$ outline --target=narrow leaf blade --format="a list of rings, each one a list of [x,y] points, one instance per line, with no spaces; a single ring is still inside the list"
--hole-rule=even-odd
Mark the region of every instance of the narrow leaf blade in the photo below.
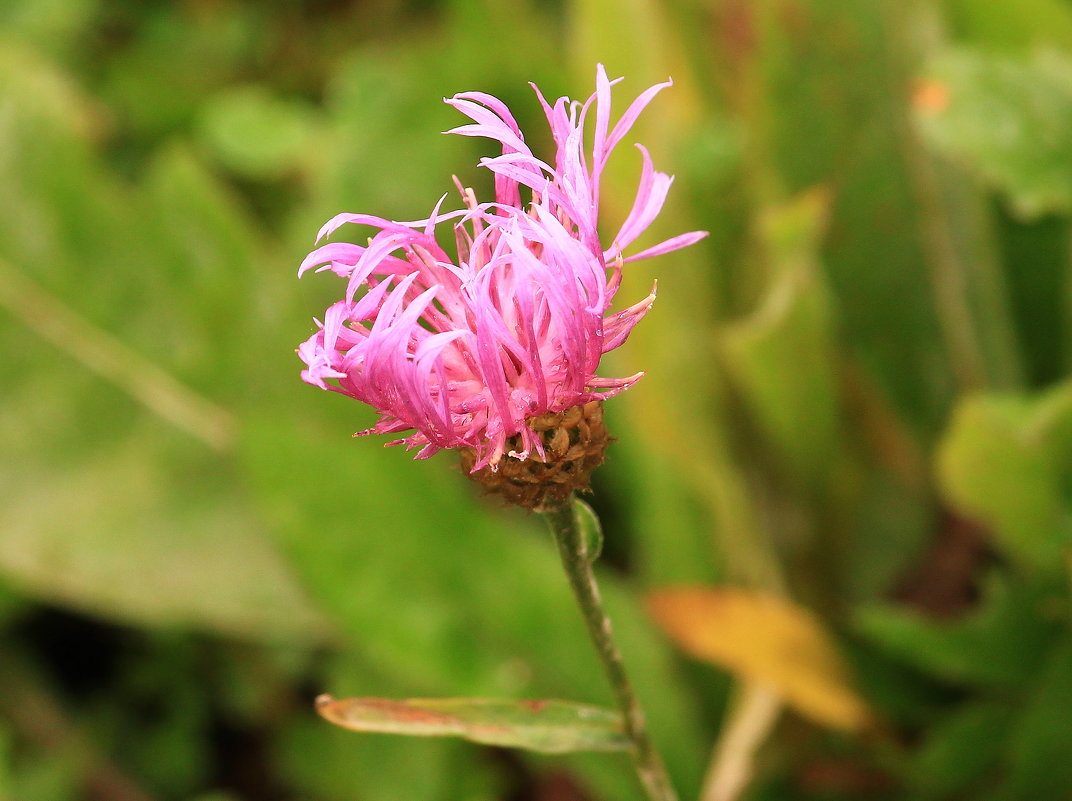
[[[629,743],[624,734],[620,716],[611,710],[557,700],[439,699],[419,699],[399,700],[376,698],[337,699],[324,695],[317,699],[317,712],[329,722],[354,731],[424,736],[458,736],[481,744],[519,748],[546,753],[563,753],[581,751],[616,751],[628,749]]]

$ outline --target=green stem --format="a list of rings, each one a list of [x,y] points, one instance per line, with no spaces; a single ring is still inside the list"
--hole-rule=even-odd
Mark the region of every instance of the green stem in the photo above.
[[[592,566],[596,554],[590,553],[590,544],[576,517],[571,499],[560,507],[543,510],[543,514],[554,536],[568,580],[579,605],[590,636],[623,716],[624,729],[633,746],[631,751],[635,769],[651,801],[678,801],[662,761],[649,739],[644,715],[614,640],[611,623],[604,609]]]

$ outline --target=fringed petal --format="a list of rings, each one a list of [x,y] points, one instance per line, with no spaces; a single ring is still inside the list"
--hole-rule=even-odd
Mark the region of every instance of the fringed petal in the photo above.
[[[709,232],[703,231],[695,231],[679,235],[666,240],[637,254],[624,258],[625,263],[631,262],[664,254],[687,247],[707,237]]]
[[[495,177],[495,202],[479,203],[472,191],[456,181],[465,207],[444,212],[442,196],[426,219],[401,223],[366,214],[337,214],[320,229],[318,242],[349,222],[375,229],[367,244],[329,243],[317,247],[300,263],[299,272],[330,270],[348,280],[343,299],[329,307],[317,332],[298,348],[303,380],[322,389],[339,392],[371,405],[381,414],[378,423],[366,432],[399,436],[387,444],[417,450],[416,458],[426,458],[444,448],[473,448],[472,471],[495,470],[510,447],[515,458],[546,457],[542,438],[530,421],[624,391],[643,375],[606,379],[595,375],[602,354],[620,346],[651,307],[656,291],[626,309],[607,315],[625,263],[685,247],[706,235],[699,231],[674,237],[626,259],[621,252],[645,231],[663,208],[673,178],[656,170],[643,146],[641,176],[631,209],[609,248],[598,239],[600,176],[609,155],[664,84],[653,86],[637,97],[615,123],[611,113],[612,82],[600,64],[594,93],[584,103],[558,97],[552,104],[534,87],[556,149],[552,161],[534,157],[508,107],[494,96],[476,92],[461,93],[446,101],[471,121],[448,132],[498,142],[502,153],[479,161]],[[437,226],[449,222],[454,231],[458,255],[452,259],[436,241]],[[593,124],[592,151],[586,152],[585,126]],[[532,193],[523,204],[520,191]]]

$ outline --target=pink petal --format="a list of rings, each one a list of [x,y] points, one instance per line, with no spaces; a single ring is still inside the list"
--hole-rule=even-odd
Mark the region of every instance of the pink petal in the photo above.
[[[665,254],[680,249],[687,247],[707,237],[710,232],[702,231],[694,231],[673,237],[641,252],[625,258],[626,263]]]
[[[649,153],[642,145],[637,145],[642,155],[643,163],[640,183],[633,207],[614,240],[616,246],[621,249],[629,245],[645,231],[658,215],[663,206],[670,187],[673,181],[672,177],[654,170]]]

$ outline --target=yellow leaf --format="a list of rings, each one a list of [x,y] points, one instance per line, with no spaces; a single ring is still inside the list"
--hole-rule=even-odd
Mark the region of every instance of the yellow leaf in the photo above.
[[[663,590],[648,596],[648,608],[659,625],[682,650],[696,658],[724,668],[742,679],[767,685],[799,712],[822,724],[845,730],[859,730],[871,720],[867,707],[851,686],[847,673],[831,639],[815,616],[808,611],[781,598],[739,589],[689,587]]]

